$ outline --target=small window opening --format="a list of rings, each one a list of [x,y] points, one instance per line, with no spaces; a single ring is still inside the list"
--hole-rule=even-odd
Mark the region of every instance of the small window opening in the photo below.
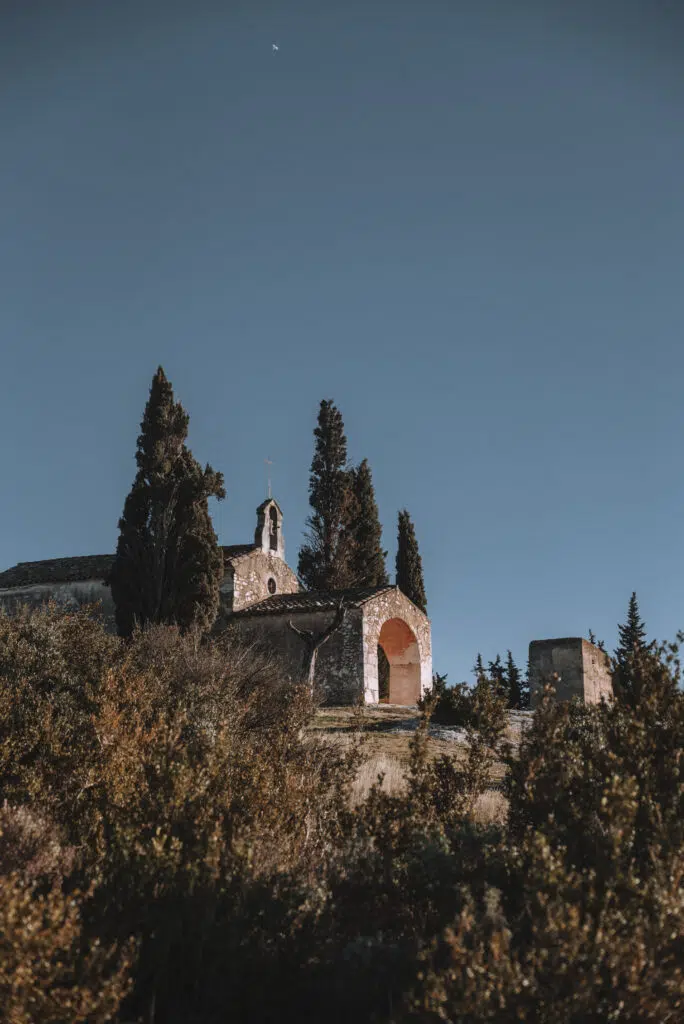
[[[277,587],[276,581],[273,577],[269,577],[267,584],[268,592],[272,595],[276,593]]]
[[[269,542],[270,550],[274,551],[278,551],[278,517],[276,509],[272,506],[271,506],[269,514],[269,521],[270,525],[269,530]]]

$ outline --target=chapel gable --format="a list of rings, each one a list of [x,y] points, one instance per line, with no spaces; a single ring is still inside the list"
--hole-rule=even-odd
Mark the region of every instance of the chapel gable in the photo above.
[[[270,497],[257,508],[257,521],[254,544],[223,547],[225,572],[221,590],[222,615],[220,624],[224,624],[227,616],[275,595],[297,593],[300,588],[296,574],[286,563],[284,557],[285,548],[282,527],[282,512],[276,501]]]

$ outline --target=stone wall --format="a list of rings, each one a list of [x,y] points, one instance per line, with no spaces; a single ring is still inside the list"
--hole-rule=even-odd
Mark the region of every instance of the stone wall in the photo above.
[[[319,637],[335,620],[338,611],[332,609],[323,611],[295,611],[279,614],[240,616],[230,621],[229,628],[241,641],[254,643],[266,652],[273,655],[284,679],[294,682],[303,680],[307,649],[306,642],[289,626],[290,621],[299,630],[312,632]],[[363,675],[362,617],[360,609],[348,609],[343,624],[318,651],[316,666],[316,687],[320,686],[323,702],[331,704],[352,704],[361,696]]]
[[[269,578],[275,580],[276,594],[298,592],[300,588],[296,575],[284,561],[276,554],[266,553],[257,548],[248,553],[235,558],[226,567],[226,573],[221,589],[221,600],[226,613],[241,610],[271,596],[268,586]]]
[[[582,644],[584,675],[584,698],[587,703],[599,702],[603,698],[608,699],[612,694],[612,682],[610,668],[610,659],[607,653],[583,638]]]
[[[563,638],[532,642],[529,647],[531,707],[535,707],[540,701],[544,683],[551,680],[555,672],[560,677],[556,684],[556,695],[558,700],[569,700],[575,697],[588,703],[598,702],[602,696],[609,696],[612,690],[608,655],[583,638]]]
[[[114,604],[109,586],[100,581],[89,580],[60,583],[39,584],[0,590],[0,604],[10,615],[18,610],[23,604],[36,609],[52,600],[62,607],[74,611],[84,605],[100,602],[101,612],[105,627],[110,632],[116,632]]]

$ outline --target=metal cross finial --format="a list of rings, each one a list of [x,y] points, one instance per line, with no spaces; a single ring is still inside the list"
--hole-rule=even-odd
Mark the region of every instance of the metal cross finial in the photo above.
[[[270,499],[272,498],[271,487],[271,481],[270,468],[268,471],[268,498]],[[270,458],[266,458],[264,461],[267,466],[269,467],[273,465],[272,459],[271,461]]]

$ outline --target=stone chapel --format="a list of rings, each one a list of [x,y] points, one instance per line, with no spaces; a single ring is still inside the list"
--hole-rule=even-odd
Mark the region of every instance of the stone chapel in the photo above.
[[[351,704],[360,699],[371,705],[380,701],[378,648],[383,650],[389,665],[389,691],[381,699],[392,704],[412,705],[433,685],[430,620],[395,585],[338,592],[302,591],[295,573],[286,563],[282,512],[276,500],[270,497],[258,507],[254,542],[223,547],[224,575],[221,587],[221,606],[216,628],[232,627],[244,640],[264,643],[276,654],[286,678],[301,678],[307,650],[302,635],[322,636],[334,622],[342,600],[346,609],[341,624],[320,648],[316,657],[315,683],[328,704]],[[23,604],[39,606],[51,599],[69,609],[99,601],[107,629],[115,630],[113,602],[107,580],[115,555],[93,555],[20,563],[0,574],[0,605],[11,611]]]

